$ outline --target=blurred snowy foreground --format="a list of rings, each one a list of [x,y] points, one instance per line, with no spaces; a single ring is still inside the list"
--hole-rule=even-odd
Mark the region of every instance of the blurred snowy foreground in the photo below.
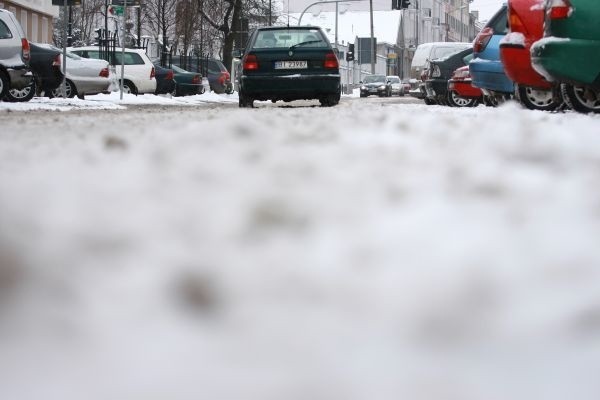
[[[554,114],[523,110],[511,104],[498,108],[457,109],[417,104],[380,103],[346,98],[336,107],[273,107],[265,102],[254,109],[240,109],[235,105],[195,105],[187,109],[129,109],[114,100],[99,108],[90,101],[71,100],[76,112],[21,112],[0,102],[0,398],[8,400],[562,400],[598,400],[600,386],[600,117],[567,112]],[[40,100],[44,109],[57,102]]]

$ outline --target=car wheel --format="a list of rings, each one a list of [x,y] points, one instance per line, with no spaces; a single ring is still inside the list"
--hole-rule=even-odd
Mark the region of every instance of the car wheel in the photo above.
[[[7,91],[8,91],[9,85],[9,79],[6,73],[2,70],[0,70],[0,99],[2,99]]]
[[[360,97],[362,98],[367,97],[366,94],[360,93]]]
[[[124,80],[123,83],[123,92],[125,93],[129,93],[135,95],[139,94],[138,93],[138,91],[136,87],[132,82],[128,80]]]
[[[561,87],[563,98],[569,107],[578,112],[584,113],[588,113],[592,112],[596,113],[600,113],[600,94],[599,92],[589,88],[567,84],[562,84]]]
[[[4,99],[10,102],[26,102],[31,100],[35,96],[36,90],[36,83],[34,79],[30,84],[22,89],[9,89],[6,93]]]
[[[242,108],[252,108],[254,107],[253,103],[253,99],[247,96],[241,91],[239,93],[239,107]]]
[[[436,101],[432,99],[426,97],[426,98],[423,99],[426,105],[435,105],[436,103]]]
[[[518,85],[516,94],[521,104],[528,109],[533,110],[550,111],[554,110],[560,106],[562,102],[559,98],[560,98],[554,90],[540,90],[526,86]]]
[[[320,103],[322,107],[329,107],[334,106],[338,104],[340,99],[340,95],[338,94],[331,94],[319,99]]]
[[[76,94],[77,96],[77,90],[73,82],[67,79],[65,82],[65,98],[73,98]],[[55,97],[63,97],[62,89],[62,85],[52,91],[52,96]]]
[[[466,98],[459,96],[457,92],[453,90],[448,92],[448,96],[447,100],[448,104],[449,105],[453,107],[471,107],[475,106],[477,101],[476,99],[472,99]]]

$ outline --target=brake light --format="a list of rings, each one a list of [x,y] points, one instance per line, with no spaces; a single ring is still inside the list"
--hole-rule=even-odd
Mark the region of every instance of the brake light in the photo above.
[[[54,57],[52,64],[53,67],[60,67],[61,65],[61,56],[62,55],[58,54]]]
[[[525,25],[518,14],[515,11],[512,7],[509,7],[508,12],[509,25],[511,32],[517,32],[521,33],[526,34],[528,33]]]
[[[165,80],[173,80],[174,78],[174,74],[173,70],[170,70],[170,68],[167,72],[166,77],[165,75]]]
[[[108,67],[106,67],[102,69],[99,74],[100,77],[108,78],[109,76],[109,71]]]
[[[339,63],[337,57],[333,51],[331,51],[325,54],[324,68],[333,69],[338,69],[339,67]]]
[[[192,79],[192,84],[200,84],[201,78],[200,80],[200,75],[195,75]]]
[[[490,27],[486,27],[478,34],[474,42],[474,44],[473,48],[475,53],[479,53],[485,50],[493,35],[493,29]]]
[[[572,9],[571,5],[569,0],[553,0],[550,8],[549,13],[550,19],[564,19],[569,17],[571,13]]]
[[[150,79],[156,78],[155,77],[155,68],[153,67],[151,68]]]
[[[243,70],[246,71],[255,71],[259,69],[259,64],[256,55],[252,54],[248,54],[244,57],[243,62]]]
[[[22,38],[21,40],[22,46],[22,58],[24,62],[29,62],[30,58],[30,46],[28,41],[26,38]]]

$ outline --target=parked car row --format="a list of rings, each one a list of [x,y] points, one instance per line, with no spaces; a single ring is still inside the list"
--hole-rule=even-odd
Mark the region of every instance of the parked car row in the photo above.
[[[600,112],[600,30],[595,23],[600,17],[600,9],[594,0],[508,0],[488,22],[474,40],[471,57],[467,57],[461,51],[446,57],[431,61],[424,79],[425,92],[423,96],[428,104],[446,104],[454,106],[469,106],[481,101],[488,105],[494,106],[507,99],[515,99],[528,109],[549,111],[569,107],[580,112]],[[456,65],[457,67],[451,75],[448,70]],[[461,59],[464,65],[457,65]]]

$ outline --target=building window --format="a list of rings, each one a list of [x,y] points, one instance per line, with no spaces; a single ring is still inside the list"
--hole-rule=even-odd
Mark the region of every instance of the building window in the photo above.
[[[38,21],[38,15],[34,13],[32,15],[32,24],[31,35],[32,41],[37,42],[39,42],[39,38]]]
[[[42,17],[42,29],[41,42],[43,43],[47,43],[49,42],[48,37],[48,21],[47,17]]]
[[[27,25],[28,19],[28,14],[26,10],[21,10],[20,16],[21,14],[20,22],[24,32],[25,32],[26,36],[28,36],[28,23]]]

